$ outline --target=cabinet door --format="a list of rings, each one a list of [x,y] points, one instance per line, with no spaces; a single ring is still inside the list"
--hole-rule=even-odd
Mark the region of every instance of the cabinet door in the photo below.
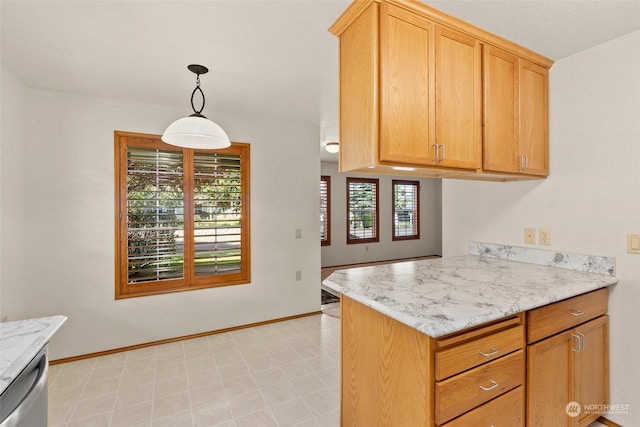
[[[573,335],[573,331],[567,331],[553,336],[528,347],[527,391],[527,426],[544,427],[552,426],[557,427],[569,426],[573,422],[566,412],[566,405],[573,400],[571,384],[572,366],[572,354],[578,345],[577,340]]]
[[[485,44],[484,49],[484,152],[483,169],[489,171],[518,173],[520,164],[517,150],[518,130],[518,57],[498,48]]]
[[[437,26],[435,35],[436,93],[436,114],[435,118],[436,132],[436,143],[439,147],[436,164],[441,166],[474,169],[481,169],[482,149],[482,137],[481,48],[478,40],[453,30]]]
[[[521,58],[519,70],[520,77],[519,92],[520,105],[519,118],[519,153],[525,156],[525,167],[522,173],[537,175],[548,176],[548,72],[545,68]]]
[[[596,420],[601,414],[589,408],[596,408],[592,405],[603,405],[608,403],[608,316],[602,316],[576,328],[574,332],[578,335],[582,334],[582,345],[580,351],[575,353],[575,399],[583,408],[578,418],[579,426],[585,426]]]
[[[431,72],[434,54],[434,41],[433,24],[421,17],[405,9],[382,3],[380,22],[380,97],[380,129],[379,154],[381,162],[388,162],[427,165],[432,164],[435,152],[431,146],[435,137],[434,120],[434,76]]]

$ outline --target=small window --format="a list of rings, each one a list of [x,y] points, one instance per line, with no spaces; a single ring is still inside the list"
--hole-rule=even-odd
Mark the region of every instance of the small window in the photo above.
[[[379,221],[378,202],[379,198],[378,194],[379,180],[375,179],[353,178],[347,178],[347,227],[348,231],[347,240],[347,244],[375,242],[379,242]]]
[[[321,246],[329,246],[331,243],[331,226],[330,199],[331,195],[330,180],[330,176],[321,176],[320,185],[320,224]]]
[[[420,239],[419,220],[419,181],[414,181],[392,180],[393,226],[392,240],[401,240]]]
[[[160,136],[115,132],[116,214],[116,299],[245,283],[250,282],[249,197],[249,144],[233,143],[229,148],[217,150],[197,150],[175,147],[162,142]]]

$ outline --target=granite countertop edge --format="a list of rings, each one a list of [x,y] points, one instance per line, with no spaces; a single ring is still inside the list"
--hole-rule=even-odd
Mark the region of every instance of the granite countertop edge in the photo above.
[[[569,270],[514,261],[493,259],[469,255],[464,256],[403,262],[395,266],[390,264],[337,271],[323,281],[324,285],[358,302],[432,337],[436,338],[599,289],[617,284],[619,279],[610,275]],[[523,277],[518,279],[518,285],[513,284],[514,277],[507,277],[511,274],[517,277],[519,272],[536,276],[534,280]],[[555,279],[562,284],[536,288],[543,281],[551,281]],[[504,290],[498,300],[492,302],[494,291]],[[406,288],[394,289],[399,283]],[[430,298],[428,294],[433,288],[434,296]],[[398,297],[406,301],[391,300]],[[489,290],[488,295],[484,295],[483,290]],[[565,287],[564,282],[572,282]],[[411,299],[418,299],[418,304]]]
[[[6,389],[28,364],[49,341],[54,334],[68,318],[66,316],[57,315],[46,317],[0,323],[0,394],[2,394]]]

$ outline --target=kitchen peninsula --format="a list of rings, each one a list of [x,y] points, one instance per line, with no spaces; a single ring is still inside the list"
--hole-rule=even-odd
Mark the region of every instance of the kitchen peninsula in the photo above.
[[[568,414],[564,407],[573,400],[580,405],[605,404],[608,398],[608,338],[607,287],[616,284],[614,259],[499,245],[469,243],[469,255],[357,268],[337,271],[323,282],[326,286],[341,293],[341,414],[343,427],[377,425],[447,426],[478,425],[485,422],[495,425],[586,425],[599,417],[599,413]]]

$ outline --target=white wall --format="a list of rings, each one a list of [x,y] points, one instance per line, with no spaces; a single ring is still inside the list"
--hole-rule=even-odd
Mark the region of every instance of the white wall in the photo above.
[[[447,180],[443,184],[443,250],[445,256],[466,253],[466,241],[473,240],[524,246],[524,227],[550,228],[552,233],[552,249],[616,257],[617,277],[621,280],[610,292],[610,375],[611,403],[630,405],[628,414],[608,414],[607,418],[626,426],[640,425],[640,367],[637,362],[640,351],[640,334],[636,331],[640,320],[640,255],[626,254],[626,233],[640,233],[640,30],[625,36],[558,61],[550,71],[550,176],[547,180],[516,183],[484,183]]]
[[[18,157],[14,170],[25,169],[11,184],[19,203],[9,207],[14,195],[2,193],[3,212],[27,219],[13,223],[3,220],[3,248],[24,247],[24,271],[16,270],[2,286],[2,315],[12,320],[60,314],[70,318],[51,342],[51,358],[56,359],[315,311],[320,309],[320,264],[318,203],[319,197],[319,130],[315,127],[261,121],[253,119],[215,116],[215,120],[229,133],[231,140],[251,143],[251,206],[252,280],[251,284],[119,300],[114,300],[114,130],[160,134],[166,125],[186,112],[161,107],[31,89],[27,89],[29,109],[25,136],[17,129],[10,140],[3,138],[3,153],[26,150],[26,154]],[[2,109],[3,118],[23,114]],[[20,91],[20,82],[10,82],[11,90]],[[302,240],[295,240],[295,228],[302,229]],[[295,270],[302,270],[302,281],[295,281]],[[12,258],[23,255],[18,251]]]
[[[441,179],[424,179],[343,173],[338,173],[338,163],[321,162],[321,174],[331,176],[331,246],[322,246],[322,267],[335,266],[373,261],[397,259],[411,257],[441,254],[442,229],[441,224]],[[380,239],[379,243],[354,244],[346,245],[347,230],[346,215],[346,177],[355,177],[376,178],[380,180],[379,206],[380,224]],[[420,240],[392,241],[392,179],[416,179],[420,181]]]
[[[9,285],[22,280],[24,276],[24,231],[27,223],[25,214],[28,196],[21,185],[16,183],[25,181],[27,176],[26,123],[27,114],[26,105],[27,88],[17,79],[15,75],[5,68],[1,66],[0,71],[1,76],[0,143],[0,320],[4,320],[5,314],[9,309],[10,303],[15,297],[16,288]]]

